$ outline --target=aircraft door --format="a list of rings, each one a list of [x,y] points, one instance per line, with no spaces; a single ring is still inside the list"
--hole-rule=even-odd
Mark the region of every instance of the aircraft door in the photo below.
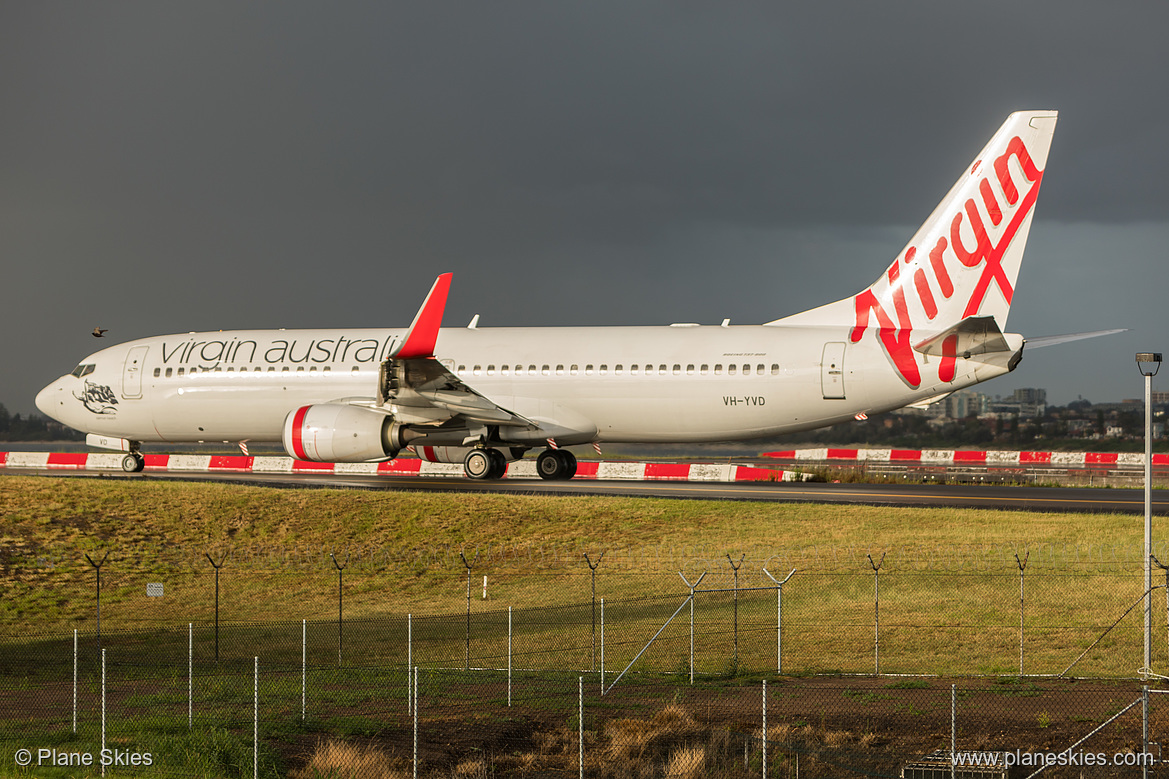
[[[123,378],[123,397],[130,399],[142,398],[142,378],[148,346],[136,346],[129,350],[125,364]]]
[[[845,342],[829,342],[824,345],[822,357],[821,370],[822,390],[824,399],[845,399],[844,373],[843,364],[846,346]]]

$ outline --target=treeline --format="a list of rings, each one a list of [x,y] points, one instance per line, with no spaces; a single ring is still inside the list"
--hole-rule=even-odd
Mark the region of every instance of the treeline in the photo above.
[[[0,441],[51,441],[64,440],[79,441],[85,438],[84,434],[45,417],[35,413],[25,416],[19,413],[10,414],[3,404],[0,404]]]

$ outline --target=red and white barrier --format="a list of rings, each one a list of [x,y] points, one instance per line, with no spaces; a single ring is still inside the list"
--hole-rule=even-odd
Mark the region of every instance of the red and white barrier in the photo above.
[[[811,448],[807,449],[767,452],[765,457],[794,462],[810,462],[843,465],[869,463],[887,464],[958,465],[1001,467],[1018,466],[1086,468],[1141,467],[1144,462],[1144,453],[1113,453],[1077,452],[937,450]],[[1153,454],[1153,466],[1169,466],[1169,454]]]
[[[413,458],[402,458],[380,463],[322,463],[301,461],[286,457],[199,455],[158,455],[146,454],[145,472],[302,473],[460,477],[464,475],[462,464],[433,463]],[[615,480],[736,482],[749,481],[797,481],[802,475],[789,470],[728,464],[705,464],[697,463],[578,461],[576,479]],[[0,452],[0,469],[66,470],[104,470],[121,471],[124,454]],[[521,479],[539,479],[534,459],[509,462],[504,478]]]

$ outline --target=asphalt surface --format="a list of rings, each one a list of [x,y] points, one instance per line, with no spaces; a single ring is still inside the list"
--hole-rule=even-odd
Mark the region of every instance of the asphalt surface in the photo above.
[[[553,482],[537,480],[505,480],[487,482],[461,478],[316,474],[118,473],[72,472],[56,470],[22,470],[13,472],[46,476],[225,482],[288,488],[336,488],[542,495],[598,495],[717,500],[862,504],[917,507],[972,507],[1057,512],[1095,512],[1144,514],[1143,489],[1065,488],[983,485],[812,483],[622,481],[576,480]],[[1154,490],[1151,511],[1156,515],[1169,515],[1169,492]]]

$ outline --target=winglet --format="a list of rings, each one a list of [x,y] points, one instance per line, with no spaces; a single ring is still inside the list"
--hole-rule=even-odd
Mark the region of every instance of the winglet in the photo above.
[[[453,273],[444,273],[437,278],[409,328],[402,344],[391,356],[396,359],[425,359],[434,357],[434,351]]]

